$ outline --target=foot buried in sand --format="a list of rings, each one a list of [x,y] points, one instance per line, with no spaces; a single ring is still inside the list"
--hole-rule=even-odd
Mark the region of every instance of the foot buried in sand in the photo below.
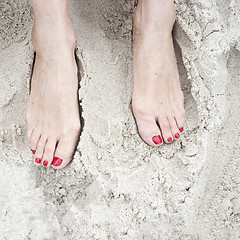
[[[51,166],[56,169],[64,168],[71,160],[80,134],[80,121],[78,99],[78,88],[77,67],[75,59],[74,52],[76,37],[69,14],[66,10],[69,7],[67,1],[60,1],[58,5],[49,2],[33,0],[34,15],[35,19],[32,35],[32,40],[36,55],[31,84],[31,89],[30,96],[26,113],[27,131],[27,135],[34,157],[34,162],[39,165],[42,165],[46,167]]]
[[[75,60],[74,51],[76,36],[70,17],[68,0],[49,1],[45,0],[40,1],[32,0],[34,12],[34,25],[32,35],[33,44],[36,52],[36,56],[31,85],[31,92],[26,113],[27,135],[34,157],[35,163],[46,167],[51,166],[57,169],[63,168],[71,161],[80,133],[80,122],[78,100],[78,87],[77,68]],[[134,19],[134,85],[132,101],[133,112],[138,128],[139,134],[146,143],[152,146],[160,146],[163,142],[170,143],[179,138],[184,126],[184,97],[181,89],[172,38],[172,30],[175,19],[175,12],[173,0],[139,0]]]
[[[144,141],[151,146],[158,146],[164,143],[171,143],[176,139],[180,138],[180,134],[183,130],[185,118],[184,101],[184,97],[181,89],[173,44],[172,34],[172,30],[175,20],[175,10],[173,0],[140,0],[136,9],[134,19],[134,84],[132,102],[133,113],[137,124],[139,134]]]

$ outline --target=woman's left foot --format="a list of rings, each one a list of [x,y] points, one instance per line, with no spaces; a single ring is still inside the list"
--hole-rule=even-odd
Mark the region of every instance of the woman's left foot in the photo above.
[[[176,61],[173,44],[172,34],[172,30],[175,19],[175,10],[173,0],[140,0],[135,13],[134,22],[134,85],[132,101],[132,106],[134,115],[138,128],[139,133],[142,139],[148,144],[152,146],[158,146],[164,142],[170,143],[175,139],[179,138],[184,126],[184,97],[181,89]]]

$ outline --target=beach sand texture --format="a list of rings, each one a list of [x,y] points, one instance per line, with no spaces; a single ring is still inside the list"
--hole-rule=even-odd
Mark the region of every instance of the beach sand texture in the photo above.
[[[61,171],[36,167],[33,163],[32,156],[26,137],[26,129],[24,117],[28,97],[33,55],[33,49],[31,43],[31,31],[33,15],[27,0],[0,0],[0,177],[0,240],[20,240],[24,239],[43,240],[98,240],[143,240],[236,240],[240,239],[240,87],[240,2],[236,0],[176,0],[177,20],[174,29],[175,46],[182,87],[184,91],[186,114],[186,125],[180,139],[172,144],[154,148],[147,146],[138,136],[130,106],[133,81],[132,66],[132,20],[135,2],[128,0],[71,0],[71,12],[78,39],[77,54],[81,78],[79,95],[82,112],[83,129],[74,159],[70,165]]]

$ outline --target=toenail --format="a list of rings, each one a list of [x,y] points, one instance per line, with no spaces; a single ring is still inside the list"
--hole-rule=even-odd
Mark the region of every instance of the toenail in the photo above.
[[[170,137],[166,140],[169,142],[172,142],[172,137]]]
[[[36,151],[35,150],[31,150],[34,155]]]
[[[183,130],[183,127],[179,129],[180,132],[184,131]]]
[[[43,165],[46,166],[48,165],[48,161],[43,161]]]
[[[162,139],[160,135],[152,137],[153,142],[156,144],[161,144],[162,143]]]
[[[60,166],[63,161],[63,160],[57,157],[55,157],[52,163],[53,166]]]
[[[39,164],[41,163],[41,159],[40,158],[36,158],[35,161],[38,165]]]
[[[178,133],[176,133],[175,136],[176,139],[180,137],[180,134]]]

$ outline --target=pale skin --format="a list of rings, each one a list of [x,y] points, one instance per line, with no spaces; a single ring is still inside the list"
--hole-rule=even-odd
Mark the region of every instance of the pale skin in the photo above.
[[[184,126],[184,97],[181,89],[175,55],[173,45],[172,30],[175,20],[174,0],[140,0],[136,9],[134,19],[134,85],[132,101],[132,107],[138,128],[139,134],[146,143],[152,146],[157,146],[166,143],[170,143],[179,138]]]
[[[34,25],[32,33],[32,41],[36,53],[36,57],[31,84],[31,90],[26,114],[27,130],[27,137],[34,155],[34,162],[38,165],[60,169],[66,166],[72,159],[79,136],[81,128],[78,101],[78,87],[77,68],[74,55],[76,36],[70,16],[69,7],[69,0],[32,0],[34,12]],[[181,89],[173,45],[172,36],[172,30],[175,19],[175,10],[173,0],[140,0],[136,9],[134,17],[134,84],[132,102],[132,108],[140,137],[149,145],[156,147],[164,143],[169,143],[179,138],[184,126],[184,98]]]

